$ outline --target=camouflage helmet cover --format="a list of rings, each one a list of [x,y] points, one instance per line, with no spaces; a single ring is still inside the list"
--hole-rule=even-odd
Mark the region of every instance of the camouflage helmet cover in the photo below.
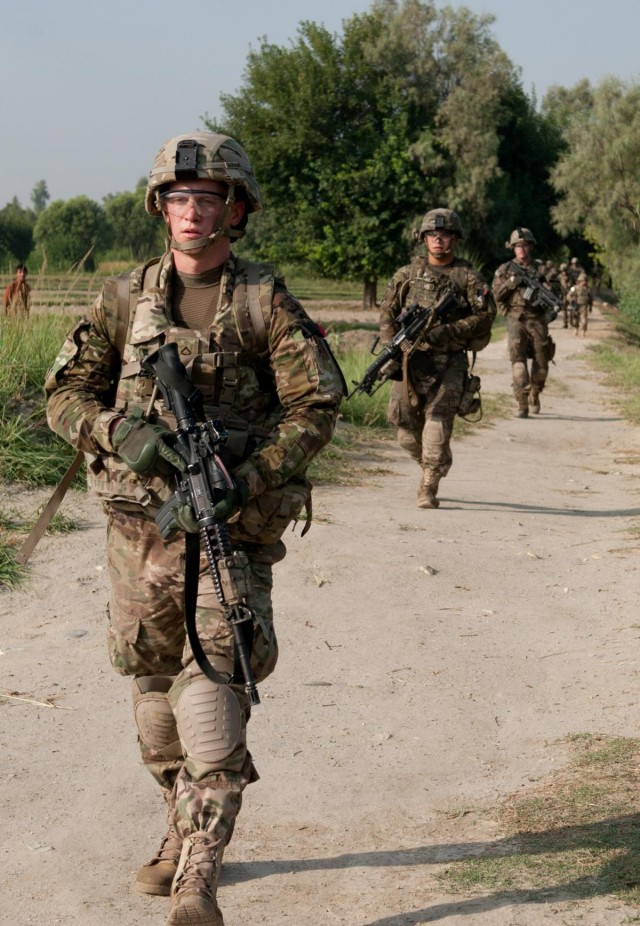
[[[161,187],[178,180],[207,179],[218,181],[233,187],[240,187],[245,194],[247,212],[258,212],[262,207],[261,194],[250,163],[244,150],[238,142],[226,135],[204,132],[196,132],[170,138],[158,152],[149,175],[145,200],[145,209],[151,215],[161,215],[156,198]]]
[[[452,232],[463,238],[463,230],[461,221],[457,213],[451,209],[443,208],[437,208],[427,212],[424,216],[419,231],[419,237],[421,241],[427,232],[439,230]]]
[[[560,268],[558,268],[562,271],[566,271],[568,268],[568,264],[565,262],[564,262],[560,264]]]
[[[512,248],[517,244],[521,242],[527,242],[533,245],[536,245],[536,240],[530,229],[523,227],[519,227],[513,230],[508,241],[505,246],[508,248]]]
[[[581,281],[586,282],[588,278],[586,272],[580,272],[578,276],[578,281]]]

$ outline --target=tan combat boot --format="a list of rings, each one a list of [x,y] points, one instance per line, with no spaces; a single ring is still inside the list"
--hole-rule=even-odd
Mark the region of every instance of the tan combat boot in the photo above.
[[[433,509],[438,508],[440,503],[436,496],[439,484],[439,480],[431,476],[424,476],[421,480],[418,488],[417,503],[418,507],[424,509]]]
[[[144,893],[165,896],[170,896],[171,886],[177,871],[182,847],[182,840],[171,824],[156,853],[150,861],[138,870],[136,878],[136,885],[139,890]]]
[[[541,409],[539,394],[537,391],[531,390],[528,401],[531,412],[536,415],[540,413],[540,407]]]
[[[528,418],[529,412],[528,401],[528,397],[526,393],[523,393],[515,397],[518,403],[518,410],[516,413],[516,417],[521,418]]]
[[[224,926],[222,914],[216,901],[216,894],[222,859],[224,844],[206,832],[197,832],[185,837],[177,872],[171,890],[173,904],[165,926]]]

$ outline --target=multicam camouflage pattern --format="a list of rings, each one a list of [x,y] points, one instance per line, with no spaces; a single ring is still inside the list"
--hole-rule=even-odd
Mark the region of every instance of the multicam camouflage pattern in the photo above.
[[[592,310],[593,301],[593,297],[591,289],[588,284],[587,274],[583,272],[579,275],[577,284],[571,287],[570,296],[575,308],[572,316],[576,330],[576,335],[581,331],[584,337],[587,331],[589,314]]]
[[[428,211],[423,217],[419,231],[419,238],[421,239],[426,235],[427,231],[434,231],[438,230],[455,232],[461,239],[463,236],[463,229],[461,221],[457,213],[453,210],[445,208],[438,208]]]
[[[447,286],[452,283],[459,295],[460,307],[455,320],[448,326],[452,344],[443,358],[435,358],[439,363],[448,364],[446,355],[451,352],[482,349],[479,342],[488,343],[495,312],[495,307],[485,282],[467,261],[457,258],[448,266],[436,268],[430,266],[426,256],[416,257],[410,264],[399,269],[390,280],[380,307],[380,336],[384,343],[389,342],[397,331],[396,319],[405,306],[417,303],[429,308],[438,302]]]
[[[142,514],[119,510],[111,505],[109,512],[107,546],[111,591],[108,614],[108,645],[112,665],[120,674],[140,676],[157,675],[174,677],[167,697],[174,708],[185,688],[202,677],[187,640],[183,612],[184,586],[184,541],[181,534],[173,540],[163,541],[153,520]],[[226,759],[222,767],[211,767],[188,754],[179,759],[150,748],[140,741],[142,761],[161,787],[171,789],[180,779],[184,794],[178,809],[174,808],[174,824],[184,832],[199,831],[202,820],[191,810],[184,781],[198,780],[198,794],[194,799],[198,805],[209,788],[213,792],[205,806],[215,806],[219,788],[240,788],[256,777],[246,746],[246,724],[250,711],[244,686],[232,682],[234,663],[233,635],[216,596],[204,552],[201,557],[196,619],[199,639],[215,671],[220,674],[221,682],[228,682],[239,702],[242,714],[242,737],[238,746]],[[285,553],[283,543],[270,545],[244,545],[243,550],[249,571],[246,602],[255,614],[251,663],[257,681],[263,681],[274,669],[279,656],[271,601],[273,564],[282,559]]]
[[[131,275],[131,310],[127,334],[122,334],[122,307],[116,280],[107,281],[89,317],[75,325],[46,379],[49,426],[89,458],[90,483],[105,502],[109,517],[108,556],[111,585],[108,634],[110,658],[120,674],[176,676],[168,695],[173,707],[184,688],[202,677],[186,639],[184,621],[184,536],[163,542],[153,518],[160,505],[174,490],[172,478],[159,474],[136,476],[120,461],[111,444],[110,426],[116,417],[138,409],[173,428],[174,423],[140,362],[164,342],[175,341],[195,383],[203,390],[206,415],[221,419],[231,435],[224,462],[249,486],[250,502],[229,526],[233,544],[242,556],[247,603],[255,614],[251,661],[257,682],[272,672],[278,657],[271,602],[272,566],[286,554],[279,535],[308,499],[310,488],[304,474],[311,459],[331,438],[345,382],[319,330],[268,267],[231,257],[224,266],[216,316],[209,331],[193,331],[176,326],[170,314],[172,259],[168,255]],[[206,829],[230,833],[240,802],[240,791],[257,776],[246,747],[245,726],[251,710],[243,687],[232,681],[234,652],[232,630],[222,614],[204,555],[201,560],[196,616],[198,634],[212,666],[237,697],[242,713],[242,736],[230,755],[214,767],[186,753],[181,760],[141,746],[143,761],[163,789],[174,788],[173,821],[181,836]],[[247,303],[252,292],[264,320],[264,332],[258,332]]]
[[[515,285],[513,262],[509,261],[499,266],[495,272],[492,287],[493,294],[499,309],[507,316],[520,317],[524,315],[535,318],[544,317],[545,307],[532,305],[525,297],[527,287],[523,285]],[[517,265],[524,274],[531,279],[533,287],[544,283],[544,277],[537,262],[531,261],[530,263]]]
[[[467,261],[456,258],[446,267],[431,267],[426,256],[417,258],[396,272],[389,283],[380,308],[380,335],[383,342],[389,342],[397,332],[397,317],[406,306],[417,303],[426,307],[435,306],[448,286],[453,285],[459,300],[459,308],[447,324],[446,345],[436,349],[425,344],[418,347],[404,369],[402,382],[394,382],[388,412],[389,421],[397,428],[398,441],[424,470],[425,479],[436,482],[448,473],[452,462],[450,443],[454,420],[464,390],[468,368],[467,351],[479,351],[490,341],[491,327],[496,313],[494,304],[485,282]]]
[[[226,135],[204,132],[195,132],[191,134],[173,137],[165,143],[157,154],[150,172],[145,200],[145,208],[149,214],[159,216],[161,213],[156,202],[156,193],[162,187],[188,175],[177,173],[176,168],[179,167],[180,158],[178,146],[182,142],[195,141],[195,169],[191,175],[200,179],[208,179],[225,183],[233,187],[238,186],[245,190],[248,212],[256,212],[262,209],[261,194],[250,163],[244,150],[238,142]]]
[[[216,317],[209,331],[197,332],[174,326],[170,315],[172,262],[169,257],[149,269],[131,318],[114,399],[113,392],[121,362],[115,345],[118,308],[113,281],[104,287],[91,316],[74,327],[46,379],[49,426],[75,447],[94,456],[89,473],[90,486],[101,498],[138,511],[141,506],[153,514],[174,492],[170,480],[160,474],[134,475],[113,451],[109,430],[115,418],[136,408],[172,429],[176,425],[160,398],[153,399],[153,381],[141,370],[140,362],[165,342],[176,341],[187,370],[204,394],[207,416],[221,419],[230,433],[229,445],[222,458],[249,487],[250,503],[232,525],[233,539],[270,543],[302,509],[310,491],[304,473],[311,459],[330,440],[344,387],[341,374],[321,334],[296,300],[274,279],[269,265],[260,265],[260,304],[266,323],[266,351],[257,352],[254,328],[246,317],[248,262],[231,257],[224,268]]]
[[[533,306],[525,297],[526,287],[521,285],[514,288],[512,262],[506,262],[496,269],[492,287],[493,293],[498,306],[507,317],[507,329],[510,361],[512,365],[512,385],[514,396],[521,410],[527,409],[530,394],[539,394],[545,387],[553,346],[544,312],[544,306]],[[543,282],[538,266],[533,261],[526,266],[519,265],[529,278],[535,286]],[[530,370],[528,365],[529,359],[531,363]]]
[[[512,248],[517,244],[523,242],[527,242],[532,245],[536,245],[536,240],[531,230],[525,227],[518,227],[512,231],[508,241],[504,244],[506,248]]]

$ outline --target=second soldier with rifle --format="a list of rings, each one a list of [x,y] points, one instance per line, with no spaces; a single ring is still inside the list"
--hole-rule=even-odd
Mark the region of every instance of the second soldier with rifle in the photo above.
[[[520,227],[513,231],[505,247],[513,250],[514,259],[501,264],[495,272],[492,289],[496,302],[507,318],[508,347],[512,371],[512,388],[518,406],[516,416],[520,418],[527,418],[530,410],[537,415],[540,411],[540,395],[545,386],[551,361],[555,352],[555,346],[548,329],[549,322],[555,319],[562,306],[562,301],[543,285],[543,281],[538,265],[533,258],[533,249],[536,243],[533,233],[528,228]]]
[[[418,236],[424,244],[426,253],[417,257],[396,272],[389,283],[380,308],[380,340],[384,346],[392,342],[400,327],[402,313],[409,305],[444,310],[430,313],[422,335],[403,356],[402,364],[396,369],[388,413],[389,420],[397,429],[398,441],[420,467],[421,473],[417,497],[417,507],[431,509],[439,507],[438,491],[440,482],[447,474],[452,464],[451,439],[454,421],[470,385],[470,357],[489,343],[495,310],[491,295],[483,279],[466,260],[456,257],[456,248],[464,233],[459,216],[452,209],[438,208],[425,213]]]
[[[223,850],[231,837],[246,785],[258,778],[245,738],[255,686],[273,671],[278,656],[271,601],[272,566],[284,557],[283,530],[309,508],[310,485],[305,474],[310,461],[331,439],[345,383],[322,334],[270,266],[236,258],[229,243],[243,235],[248,216],[261,208],[261,194],[244,150],[230,137],[201,131],[170,139],[159,151],[148,179],[146,211],[164,220],[169,240],[165,255],[126,275],[107,281],[90,315],[73,328],[46,381],[50,427],[87,456],[90,485],[103,501],[108,518],[107,548],[111,591],[108,616],[108,645],[114,669],[133,678],[133,704],[142,760],[161,788],[168,806],[168,830],[156,855],[137,872],[137,886],[143,893],[172,895],[166,926],[221,926],[223,918],[215,897]],[[212,543],[218,537],[220,549],[196,550],[195,570],[185,582],[185,533]],[[192,609],[197,635],[186,637],[185,611]],[[203,425],[195,425],[192,413],[202,398]]]

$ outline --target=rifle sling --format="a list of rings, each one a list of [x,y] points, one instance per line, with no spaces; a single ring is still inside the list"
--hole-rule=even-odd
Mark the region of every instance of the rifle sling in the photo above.
[[[59,483],[39,517],[22,547],[15,556],[15,561],[21,565],[25,565],[36,546],[46,531],[51,521],[59,507],[69,487],[84,461],[84,453],[78,452]]]
[[[200,547],[200,534],[186,533],[184,589],[184,607],[186,631],[188,639],[195,661],[205,676],[213,683],[227,685],[231,683],[239,683],[243,681],[243,674],[234,640],[234,656],[233,673],[230,679],[227,674],[217,672],[211,664],[203,648],[197,632],[196,610],[199,581]],[[247,643],[251,651],[253,631],[251,626],[251,640],[247,632]],[[241,633],[246,633],[244,624],[239,629]]]

